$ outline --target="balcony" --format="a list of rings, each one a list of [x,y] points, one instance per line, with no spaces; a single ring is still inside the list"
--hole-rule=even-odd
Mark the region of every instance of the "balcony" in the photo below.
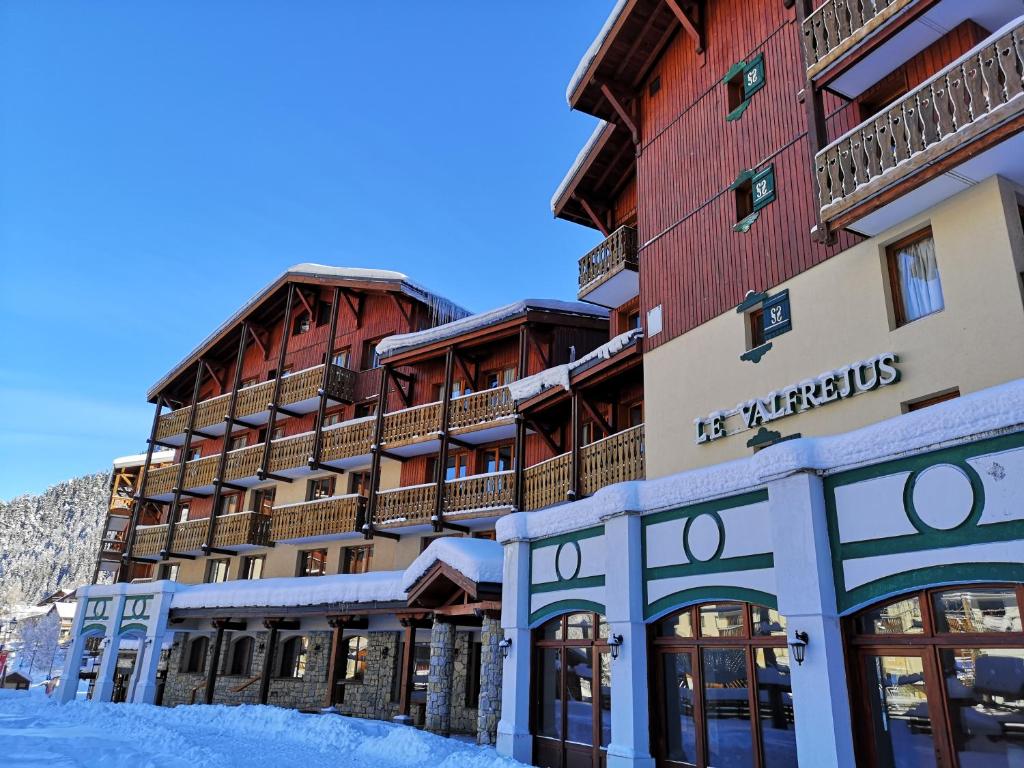
[[[816,155],[822,221],[835,230],[845,226],[867,235],[876,234],[997,173],[1020,183],[1024,182],[1024,143],[1018,134],[1024,126],[1024,17],[1018,19],[891,105],[839,138]]]
[[[279,405],[297,413],[311,413],[319,407],[319,390],[323,380],[324,366],[320,365],[282,377]],[[269,405],[273,396],[275,379],[239,389],[236,407],[236,417],[252,424],[262,425],[269,420]],[[230,398],[230,393],[198,403],[194,428],[206,434],[223,435]],[[192,407],[190,406],[175,410],[162,416],[158,424],[156,439],[169,445],[182,446]],[[331,364],[329,373],[327,391],[332,398],[346,402],[354,402],[360,376],[351,370]]]
[[[305,542],[317,540],[360,536],[365,512],[365,498],[357,495],[346,495],[274,507],[270,535],[272,542]]]
[[[270,542],[270,516],[254,512],[245,512],[218,517],[212,546],[219,549],[233,549],[243,551],[250,548],[268,546]],[[174,552],[187,553],[198,553],[206,539],[209,520],[203,518],[176,523],[173,545]],[[140,557],[151,557],[159,555],[166,542],[168,525],[140,526],[136,532],[133,554]]]
[[[918,0],[827,0],[806,18],[803,24],[804,44],[809,80],[854,49]]]
[[[623,226],[613,232],[609,237],[579,260],[579,299],[602,306],[612,308],[620,306],[639,294],[639,272],[637,246],[637,232],[633,227]]]

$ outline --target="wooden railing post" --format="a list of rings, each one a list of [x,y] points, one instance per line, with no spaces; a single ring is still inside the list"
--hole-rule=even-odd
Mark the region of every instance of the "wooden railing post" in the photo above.
[[[581,420],[579,396],[579,392],[573,389],[571,401],[571,446],[570,485],[567,495],[570,501],[574,501],[580,497],[580,473],[581,435]]]
[[[197,362],[197,367],[192,398],[191,408],[180,459],[176,483],[173,489],[173,497],[169,510],[167,535],[164,548],[160,554],[162,560],[166,560],[173,551],[173,542],[175,525],[180,503],[195,424],[198,400],[204,371],[204,361],[201,357]]]
[[[125,548],[122,554],[117,580],[120,584],[127,582],[130,574],[134,548],[135,536],[138,520],[144,505],[149,503],[146,496],[146,486],[152,461],[152,457],[156,443],[156,433],[159,427],[160,415],[165,402],[162,395],[158,395],[150,434],[147,444],[146,455],[141,473],[139,477],[139,485],[134,497],[134,501],[127,531]]]
[[[309,467],[314,470],[319,469],[322,449],[322,432],[326,411],[332,363],[332,358],[340,305],[341,287],[335,289],[330,312],[331,312],[327,339],[322,382],[319,392],[319,402],[315,426],[315,432],[312,455],[309,460]]]
[[[282,336],[279,348],[276,375],[271,402],[269,404],[269,415],[262,459],[259,471],[257,475],[261,480],[265,480],[269,472],[271,447],[277,414],[281,388],[284,375],[283,370],[286,358],[288,342],[291,335],[291,313],[295,291],[295,283],[289,283],[282,325]]]
[[[524,505],[525,483],[524,479],[526,459],[525,451],[526,433],[526,425],[523,414],[516,413],[515,418],[515,437],[513,463],[515,472],[514,476],[513,505],[515,511],[523,511]]]
[[[823,244],[830,244],[835,238],[829,228],[823,224],[820,205],[821,193],[819,175],[817,171],[817,155],[827,143],[827,125],[824,111],[823,94],[814,84],[813,80],[806,78],[804,87],[803,98],[807,127],[809,158],[815,204],[815,225],[812,231],[813,238]],[[796,5],[798,27],[803,30],[807,16],[813,11],[812,0],[799,0]],[[804,46],[805,70],[811,66],[809,47]]]
[[[450,410],[452,406],[452,398],[455,352],[454,346],[450,346],[446,354],[445,363],[445,376],[442,395],[440,439],[435,475],[435,481],[437,488],[433,521],[433,528],[435,532],[441,532],[445,527],[443,522],[445,486],[449,446]]]
[[[371,446],[371,466],[368,492],[369,496],[366,520],[363,527],[364,536],[369,539],[376,535],[397,539],[399,535],[389,532],[382,532],[375,529],[377,514],[379,483],[381,467],[383,430],[385,413],[388,405],[388,391],[391,367],[385,364],[382,369],[373,440]]]

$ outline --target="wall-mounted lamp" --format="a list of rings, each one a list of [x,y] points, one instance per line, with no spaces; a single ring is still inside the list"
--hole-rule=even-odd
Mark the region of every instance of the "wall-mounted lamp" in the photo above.
[[[503,659],[507,659],[509,655],[512,645],[512,638],[504,638],[498,643],[498,647],[501,653]]]
[[[804,661],[806,648],[809,642],[809,636],[807,632],[801,631],[794,631],[793,637],[789,643],[794,659],[800,667]]]
[[[612,634],[607,641],[610,648],[612,659],[617,659],[619,655],[619,651],[624,639],[621,634]]]
[[[259,653],[263,653],[265,649],[265,643],[261,641],[258,645],[258,649],[257,649]]]
[[[320,652],[322,647],[320,643],[316,643],[313,648],[314,652],[318,653]]]
[[[390,647],[386,646],[384,646],[381,650],[381,655],[382,659],[387,659],[390,653]]]

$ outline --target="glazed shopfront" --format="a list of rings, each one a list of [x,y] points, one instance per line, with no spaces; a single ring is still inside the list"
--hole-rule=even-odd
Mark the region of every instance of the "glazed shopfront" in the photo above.
[[[498,740],[500,751],[540,766],[718,766],[762,768],[797,766],[866,766],[870,768],[1013,768],[1024,765],[1024,637],[1019,610],[1024,594],[1024,387],[1018,382],[839,436],[785,442],[741,461],[650,481],[614,487],[565,507],[507,518],[498,528],[507,551],[503,622],[506,682]]]

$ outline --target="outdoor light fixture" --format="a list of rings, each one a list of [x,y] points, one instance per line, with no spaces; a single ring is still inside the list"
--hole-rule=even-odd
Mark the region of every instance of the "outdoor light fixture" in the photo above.
[[[809,640],[808,632],[800,631],[794,631],[793,638],[789,644],[793,654],[794,660],[801,666],[805,658],[805,653]]]
[[[512,638],[503,638],[498,644],[498,648],[500,649],[503,659],[507,659],[509,655],[512,645]]]
[[[622,645],[624,637],[620,634],[612,634],[608,640],[608,644],[610,648],[612,659],[617,659],[619,654],[619,650]]]

